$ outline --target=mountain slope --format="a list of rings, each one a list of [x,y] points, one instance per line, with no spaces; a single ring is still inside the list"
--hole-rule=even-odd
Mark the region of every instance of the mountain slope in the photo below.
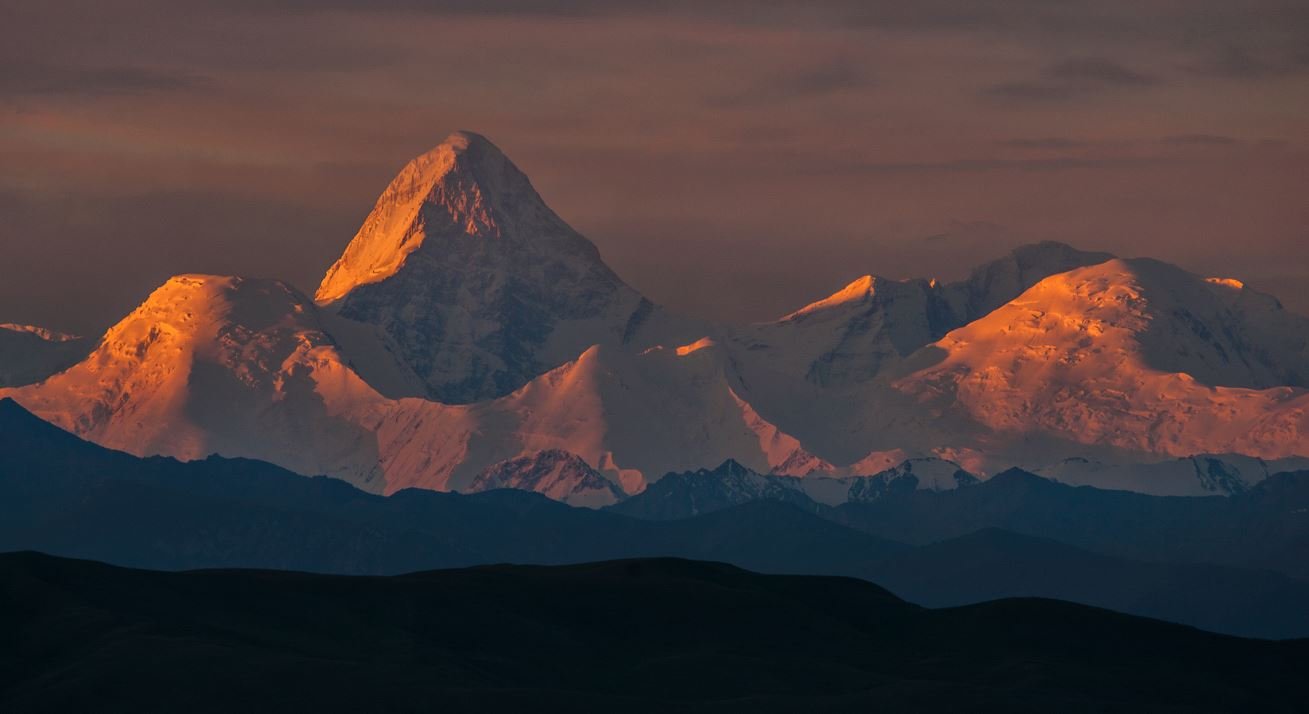
[[[86,339],[53,331],[35,326],[7,323],[0,325],[0,387],[19,386],[37,382],[74,364],[92,348]]]
[[[1299,674],[1309,656],[1305,642],[1277,643],[1242,640],[1054,601],[1010,600],[942,611],[917,609],[862,581],[834,578],[762,576],[718,564],[671,560],[632,560],[551,568],[508,566],[419,573],[394,578],[353,578],[261,571],[147,572],[24,553],[0,556],[1,623],[11,635],[0,648],[0,704],[5,710],[214,711],[310,708],[318,711],[407,710],[440,701],[448,708],[484,711],[571,708],[634,711],[845,711],[878,708],[925,711],[979,708],[1012,711],[1295,711],[1308,693]]]
[[[888,367],[953,330],[983,316],[1049,276],[1109,260],[1112,255],[1081,251],[1059,243],[1048,242],[1024,246],[974,270],[968,279],[947,285],[924,279],[894,280],[872,275],[864,275],[832,295],[804,307],[776,321],[740,328],[734,332],[735,357],[749,368],[802,378],[818,387],[845,388],[872,379]]]
[[[332,475],[374,492],[391,493],[409,487],[464,491],[485,467],[554,448],[575,454],[615,485],[611,496],[638,491],[664,473],[738,457],[757,469],[810,469],[820,464],[792,439],[761,418],[731,390],[721,357],[712,345],[683,350],[657,348],[637,353],[618,347],[597,345],[505,397],[472,405],[447,405],[418,398],[388,399],[363,380],[318,309],[295,290],[277,281],[192,275],[171,278],[126,318],[109,330],[89,358],[40,384],[0,391],[59,426],[98,443],[137,454],[197,459],[213,453],[266,460],[301,473]],[[587,499],[600,485],[575,483],[578,493],[551,492],[566,500]]]
[[[871,459],[877,467],[856,467],[859,473],[872,473],[911,456],[957,456],[936,450],[946,443],[936,435],[969,429],[967,424],[938,425],[913,402],[883,383],[910,356],[953,330],[981,317],[1048,276],[1109,260],[1109,254],[1080,251],[1061,243],[1047,242],[1023,246],[974,270],[967,279],[947,285],[926,279],[894,280],[867,274],[837,292],[773,322],[725,329],[740,394],[766,418],[801,440],[812,451],[841,466]],[[868,451],[874,451],[899,452],[889,462]]]
[[[369,490],[382,490],[382,473],[372,436],[328,404],[344,402],[359,410],[383,400],[355,376],[322,328],[311,301],[282,282],[221,276],[187,275],[173,277],[151,294],[143,304],[108,331],[87,359],[39,384],[7,391],[27,408],[63,428],[108,447],[143,455],[162,454],[193,460],[214,453],[268,460],[304,474],[328,473],[344,477]]]
[[[469,403],[507,395],[541,374],[574,358],[592,344],[641,344],[652,325],[666,319],[662,312],[629,287],[603,263],[596,248],[545,205],[526,177],[487,138],[468,132],[456,132],[435,148],[410,162],[391,183],[339,260],[327,271],[315,299],[346,319],[378,326],[392,342],[399,357],[426,385],[425,396],[447,403]]]
[[[386,471],[396,474],[391,490],[412,486],[450,490],[465,490],[484,465],[553,448],[572,453],[622,487],[625,493],[635,493],[664,474],[736,457],[758,470],[815,462],[796,441],[761,419],[730,389],[720,361],[711,348],[688,352],[656,348],[637,355],[619,348],[595,345],[575,359],[543,375],[506,397],[463,407],[449,407],[419,400],[398,400],[375,425]]]
[[[1212,282],[1155,260],[1116,260],[1051,276],[986,316],[948,334],[911,360],[920,368],[895,382],[895,387],[940,412],[977,423],[995,436],[989,445],[993,452],[1004,452],[1012,441],[1034,451],[1033,436],[1137,453],[1179,456],[1216,452],[1275,458],[1309,454],[1309,389],[1304,388],[1304,370],[1309,361],[1309,320],[1285,311],[1271,298],[1222,282]]]
[[[548,208],[523,174],[485,137],[460,131],[401,170],[319,287],[315,303],[278,281],[195,275],[174,277],[103,337],[88,358],[32,371],[4,353],[7,338],[54,344],[32,331],[0,330],[0,374],[18,364],[27,381],[61,369],[40,383],[0,389],[64,428],[113,448],[192,459],[214,454],[264,459],[304,474],[326,474],[383,494],[413,487],[454,491],[527,484],[570,502],[600,504],[638,493],[666,473],[702,470],[731,458],[756,473],[803,477],[810,498],[826,504],[879,495],[893,480],[847,482],[869,490],[856,495],[841,478],[882,474],[905,463],[948,465],[980,477],[1017,466],[1068,481],[1166,495],[1237,493],[1309,451],[1309,321],[1230,279],[1204,279],[1152,260],[1122,260],[1052,242],[1021,247],[952,284],[864,276],[836,293],[768,324],[732,327],[704,325],[670,315],[637,294],[604,264],[594,246]],[[565,473],[519,473],[477,480],[487,468],[556,449],[581,460]],[[956,469],[944,465],[932,483],[950,485]]]
[[[617,488],[573,482],[579,493],[565,496],[558,481],[546,489],[564,499],[589,498],[585,493],[636,494],[662,475],[735,459],[756,472],[810,477],[809,489],[833,486],[828,477],[879,474],[920,454],[980,475],[1015,462],[1068,481],[1162,494],[1229,493],[1245,489],[1269,472],[1268,463],[1232,456],[1196,457],[1189,469],[1156,462],[1160,454],[1188,456],[1215,449],[1273,459],[1303,453],[1309,390],[1294,385],[1260,388],[1201,384],[1184,369],[1213,380],[1256,385],[1299,381],[1304,325],[1265,297],[1148,261],[1114,261],[1049,277],[1018,298],[907,357],[886,374],[847,389],[829,389],[783,377],[756,381],[733,348],[713,339],[636,351],[625,345],[595,345],[504,397],[465,406],[385,396],[366,379],[390,369],[392,387],[405,380],[401,363],[378,367],[389,355],[385,336],[319,308],[282,282],[215,276],[177,276],[106,334],[90,357],[39,384],[2,390],[44,417],[96,442],[142,455],[165,454],[193,460],[214,453],[268,460],[304,474],[328,474],[384,494],[410,487],[463,491],[490,465],[554,449],[573,453]],[[825,504],[846,500],[846,495],[810,495]]]
[[[578,456],[559,449],[548,449],[537,453],[500,462],[484,469],[463,492],[472,493],[500,489],[535,491],[555,500],[573,505],[596,507],[610,505],[622,500],[626,495],[619,486],[607,479]]]

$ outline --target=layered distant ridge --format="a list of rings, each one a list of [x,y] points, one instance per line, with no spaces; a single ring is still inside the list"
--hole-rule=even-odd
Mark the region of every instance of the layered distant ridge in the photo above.
[[[11,323],[0,324],[0,387],[18,386],[37,382],[74,364],[92,348],[86,339],[37,326]]]

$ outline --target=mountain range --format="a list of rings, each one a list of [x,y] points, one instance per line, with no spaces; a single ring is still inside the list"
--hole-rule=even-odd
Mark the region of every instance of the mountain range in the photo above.
[[[715,470],[665,476],[644,493],[606,509],[572,507],[516,488],[457,495],[410,488],[382,498],[331,478],[306,478],[265,462],[214,457],[184,463],[167,457],[139,458],[77,439],[6,400],[0,402],[0,552],[29,550],[153,569],[264,568],[343,574],[383,574],[500,563],[555,565],[624,558],[674,557],[723,562],[765,573],[848,576],[876,583],[913,602],[931,606],[967,605],[1004,597],[1051,597],[1238,635],[1272,638],[1309,637],[1309,574],[1303,556],[1309,543],[1309,472],[1273,476],[1245,494],[1229,497],[1161,497],[1068,486],[1012,471],[970,486],[942,491],[915,488],[913,474],[902,474],[882,497],[830,507],[808,499],[797,488],[749,489],[733,485],[797,478],[758,475],[730,462]]]
[[[36,328],[0,329],[0,390],[45,420],[113,450],[194,460],[214,454],[263,460],[304,475],[330,475],[370,492],[390,495],[409,488],[466,492],[505,488],[532,490],[571,504],[604,507],[643,494],[668,473],[695,472],[732,460],[755,474],[804,480],[807,497],[830,506],[893,487],[895,473],[932,466],[942,473],[914,480],[921,489],[952,489],[1017,466],[1061,481],[1161,495],[1237,494],[1278,472],[1309,466],[1309,320],[1232,278],[1206,278],[1154,260],[1117,257],[1047,242],[1018,248],[954,283],[868,276],[772,322],[720,326],[673,313],[642,297],[603,262],[597,249],[548,207],[525,176],[490,140],[459,131],[400,170],[311,297],[278,280],[183,274],[170,279],[95,342],[58,339]]]

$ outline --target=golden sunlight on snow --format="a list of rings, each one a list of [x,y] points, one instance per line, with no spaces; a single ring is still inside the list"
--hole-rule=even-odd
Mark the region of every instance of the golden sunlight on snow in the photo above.
[[[708,348],[716,346],[716,342],[712,339],[708,337],[703,337],[695,342],[677,347],[675,351],[678,356],[686,356],[702,349]]]

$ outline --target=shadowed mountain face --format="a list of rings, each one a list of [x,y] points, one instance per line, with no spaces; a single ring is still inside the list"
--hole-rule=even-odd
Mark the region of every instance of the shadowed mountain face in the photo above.
[[[184,463],[165,458],[141,459],[84,442],[29,415],[11,401],[0,401],[0,550],[35,550],[132,566],[168,569],[254,567],[359,574],[385,574],[502,562],[556,564],[619,558],[672,556],[728,562],[762,572],[846,575],[869,579],[917,602],[958,605],[1003,596],[1052,596],[1237,634],[1277,638],[1309,635],[1303,602],[1309,601],[1309,582],[1270,572],[1203,564],[1209,560],[1242,559],[1295,572],[1303,547],[1302,532],[1235,499],[1162,499],[1063,487],[1031,477],[1069,498],[1021,498],[1002,492],[996,498],[1016,501],[1015,513],[1049,507],[1052,521],[1067,522],[1065,530],[1046,526],[1047,536],[1079,542],[1096,533],[1106,549],[1118,546],[1117,537],[1140,537],[1156,549],[1143,554],[1153,564],[1093,553],[1048,540],[991,531],[916,549],[830,520],[847,518],[852,525],[905,537],[952,533],[961,520],[945,500],[940,522],[918,509],[924,494],[942,498],[1004,486],[1008,477],[946,493],[914,490],[878,499],[893,514],[898,502],[919,530],[891,518],[855,520],[847,509],[823,507],[788,489],[789,502],[770,501],[770,491],[692,518],[650,521],[556,503],[538,494],[506,489],[463,495],[409,489],[388,498],[365,493],[334,479],[302,477],[262,462],[214,458]],[[1195,537],[1193,529],[1242,519],[1264,519],[1268,529],[1209,557],[1201,550],[1167,545]],[[1155,521],[1162,524],[1152,536],[1137,536],[1124,523]],[[1101,497],[1133,499],[1130,508],[1100,504]],[[1015,518],[1010,525],[1034,532],[1030,519]],[[1195,512],[1174,508],[1189,503],[1206,508]],[[1239,510],[1207,509],[1227,503]],[[716,496],[701,503],[721,506]],[[996,507],[978,511],[995,517]]]
[[[292,708],[320,711],[398,710],[439,701],[446,708],[488,711],[571,707],[614,710],[764,711],[887,708],[920,711],[999,709],[1011,711],[1293,711],[1309,693],[1300,672],[1309,657],[1309,643],[1241,640],[1055,601],[1008,600],[942,611],[918,609],[867,583],[849,579],[755,575],[729,566],[674,560],[631,560],[552,568],[501,566],[380,578],[353,578],[253,571],[148,572],[23,553],[0,556],[0,622],[8,634],[0,650],[0,705],[9,712],[87,709],[102,711],[215,711]]]
[[[39,327],[6,323],[0,325],[0,387],[20,386],[40,381],[76,363],[90,351],[92,347],[85,338],[53,332]]]

